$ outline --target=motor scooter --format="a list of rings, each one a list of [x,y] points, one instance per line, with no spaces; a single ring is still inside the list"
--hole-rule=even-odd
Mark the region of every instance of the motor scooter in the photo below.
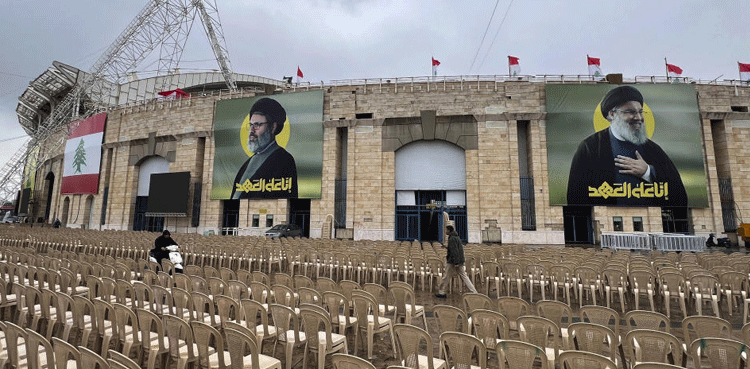
[[[170,260],[174,265],[175,269],[180,272],[183,270],[183,259],[178,245],[172,245],[165,247],[169,252],[168,256]],[[149,254],[149,260],[155,263],[158,263],[156,259],[153,255]]]

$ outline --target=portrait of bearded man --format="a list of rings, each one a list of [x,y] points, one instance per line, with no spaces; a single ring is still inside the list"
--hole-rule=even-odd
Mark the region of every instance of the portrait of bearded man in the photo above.
[[[678,170],[670,158],[658,144],[649,139],[643,119],[649,112],[644,110],[644,100],[642,94],[633,86],[620,86],[611,90],[605,95],[600,104],[602,116],[610,122],[610,126],[591,135],[581,142],[571,162],[567,191],[567,205],[608,205],[669,207],[674,206],[687,206],[688,201],[686,191]],[[667,188],[667,195],[646,197],[638,196],[591,196],[590,188],[599,189],[605,182],[611,186],[628,185],[631,189],[645,184],[657,186],[661,189]]]
[[[287,120],[286,112],[279,102],[273,99],[264,97],[255,102],[249,112],[249,129],[247,143],[248,151],[253,154],[240,168],[235,178],[231,199],[260,198],[296,198],[298,194],[296,163],[292,155],[276,142],[276,137],[282,130]]]

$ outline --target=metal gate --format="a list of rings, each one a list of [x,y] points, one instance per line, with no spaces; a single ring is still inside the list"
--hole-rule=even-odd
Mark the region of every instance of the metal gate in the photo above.
[[[443,229],[442,218],[442,212],[448,213],[450,219],[454,222],[456,230],[463,242],[468,242],[468,229],[466,208],[462,206],[446,207],[436,207],[425,205],[416,205],[414,206],[396,206],[396,231],[395,240],[404,240],[435,241],[442,242],[443,238],[442,229]],[[425,224],[425,222],[436,222],[433,224]],[[438,229],[437,233],[432,232],[433,229]]]
[[[136,201],[134,215],[133,230],[136,231],[162,232],[164,229],[164,217],[150,217],[145,215],[148,205],[148,196],[137,196]]]

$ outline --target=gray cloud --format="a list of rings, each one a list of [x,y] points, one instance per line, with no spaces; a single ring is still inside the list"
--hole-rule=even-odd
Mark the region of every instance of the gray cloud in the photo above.
[[[430,75],[430,56],[442,61],[438,75],[467,75],[495,2],[486,0],[450,1],[344,0],[254,1],[224,0],[218,6],[233,68],[237,72],[276,78],[294,75],[298,64],[309,81],[327,81],[341,79],[422,76]],[[725,2],[646,0],[623,2],[583,0],[577,1],[515,0],[492,48],[488,49],[510,0],[501,0],[472,74],[507,74],[507,55],[518,56],[523,74],[587,74],[585,54],[601,58],[604,73],[622,72],[626,77],[664,75],[664,57],[683,68],[685,76],[707,80],[738,78],[737,61],[750,62],[750,44],[746,22],[750,13],[750,3],[734,1]],[[142,9],[148,1],[103,0],[97,1],[34,2],[22,0],[13,2],[0,15],[0,73],[0,122],[5,137],[11,137],[20,128],[15,117],[17,98],[29,82],[28,78],[13,77],[6,74],[36,77],[56,60],[87,70]],[[195,23],[183,56],[181,69],[217,69],[216,63],[200,24]],[[140,67],[139,72],[154,70],[158,51]],[[0,155],[0,163],[5,163],[10,155],[5,148]]]

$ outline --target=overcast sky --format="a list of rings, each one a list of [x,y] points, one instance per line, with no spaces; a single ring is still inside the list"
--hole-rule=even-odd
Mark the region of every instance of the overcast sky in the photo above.
[[[438,75],[508,74],[507,55],[519,57],[522,74],[587,75],[586,54],[600,58],[603,73],[622,73],[627,78],[665,74],[664,58],[683,69],[683,76],[706,80],[738,79],[737,61],[750,62],[750,1],[644,0],[619,1],[501,0],[435,0],[431,1],[391,0],[218,0],[218,7],[232,66],[235,72],[278,79],[295,74],[298,64],[308,81],[393,77],[425,76],[431,73],[430,58],[434,56],[440,63]],[[147,0],[43,1],[15,0],[0,14],[0,165],[4,165],[24,140],[12,138],[24,135],[15,113],[17,99],[29,84],[56,60],[87,71],[148,2]],[[180,66],[182,70],[209,70],[218,68],[199,20],[193,26]],[[142,74],[155,69],[154,55],[136,69]]]

